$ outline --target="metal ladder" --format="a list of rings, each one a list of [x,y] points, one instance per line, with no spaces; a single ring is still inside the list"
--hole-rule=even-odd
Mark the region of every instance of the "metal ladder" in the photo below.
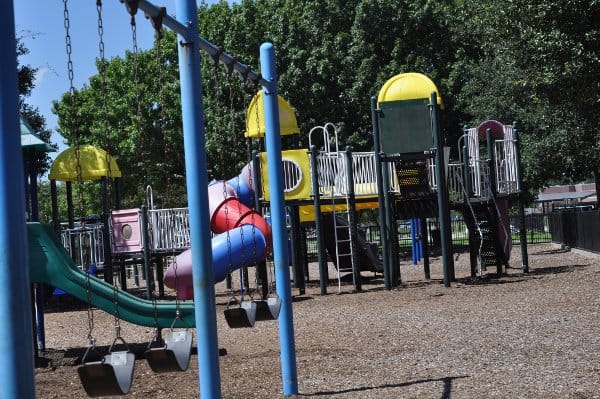
[[[333,202],[333,218],[335,238],[336,248],[336,261],[337,269],[338,293],[341,292],[341,272],[351,272],[359,265],[354,265],[353,246],[351,241],[352,237],[350,214],[348,197],[346,197],[346,209],[343,211],[337,211]],[[350,268],[342,268],[341,264],[342,260],[347,260],[348,258],[350,262]]]
[[[323,159],[322,165],[319,170],[312,172],[320,174],[319,179],[327,189],[322,195],[323,198],[328,198],[331,200],[334,236],[336,250],[335,252],[336,274],[338,282],[338,293],[341,292],[341,271],[352,271],[354,267],[358,267],[358,265],[354,265],[353,247],[351,241],[351,223],[349,209],[350,208],[349,197],[344,194],[347,183],[347,173],[345,173],[345,167],[344,158],[339,148],[338,133],[334,123],[326,123],[325,125],[314,127],[309,133],[309,147],[312,147],[313,142],[312,137],[313,132],[321,131],[323,142],[323,149],[322,153]],[[336,208],[336,198],[345,197],[346,205],[345,211],[338,211]],[[341,265],[341,261],[349,258],[351,267],[342,269]]]

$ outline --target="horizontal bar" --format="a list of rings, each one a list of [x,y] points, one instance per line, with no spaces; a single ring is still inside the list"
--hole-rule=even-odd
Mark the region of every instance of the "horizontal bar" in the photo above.
[[[169,28],[187,39],[188,39],[189,35],[189,28],[178,21],[170,15],[167,14],[163,16],[163,24]],[[154,18],[161,13],[161,8],[153,4],[146,0],[139,0],[138,7],[144,11],[150,18]]]
[[[258,73],[254,71],[248,66],[236,60],[236,58],[223,51],[221,48],[213,44],[200,36],[199,41],[199,47],[209,55],[215,62],[219,62],[226,66],[229,73],[235,71],[245,80],[249,80],[254,83],[267,87],[268,91],[273,91],[275,87],[274,83],[266,80]],[[183,24],[168,14],[164,14],[161,22],[167,27],[182,36],[188,41],[190,37],[189,27]],[[139,0],[138,7],[146,13],[151,18],[157,17],[161,12],[161,8],[153,4],[147,0]]]

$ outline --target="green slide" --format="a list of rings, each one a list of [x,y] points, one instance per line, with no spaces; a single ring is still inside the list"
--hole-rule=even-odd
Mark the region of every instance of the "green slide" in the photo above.
[[[152,301],[141,299],[121,290],[117,290],[116,300],[113,286],[93,276],[89,276],[76,266],[50,226],[38,223],[27,223],[29,254],[29,266],[31,282],[45,283],[60,289],[73,296],[87,303],[89,286],[89,300],[92,306],[114,315],[118,312],[120,319],[139,325],[153,327],[170,328],[176,316],[176,305],[174,301],[156,301],[155,306]],[[175,327],[195,327],[194,308],[193,302],[179,302],[180,319],[175,323]]]

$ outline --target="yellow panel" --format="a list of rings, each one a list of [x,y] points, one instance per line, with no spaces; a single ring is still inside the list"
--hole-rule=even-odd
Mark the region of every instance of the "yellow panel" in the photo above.
[[[287,191],[284,187],[284,196],[285,200],[303,200],[310,199],[312,191],[308,152],[307,148],[298,150],[292,150],[282,151],[282,160],[285,164],[286,161],[291,161],[288,166],[298,167],[298,172],[299,180],[292,182],[297,184],[289,184]],[[260,157],[261,185],[264,199],[269,201],[270,195],[267,160],[266,152],[262,152]]]
[[[102,149],[89,145],[81,145],[79,148],[79,164],[81,168],[81,175],[79,176],[77,169],[77,154],[76,147],[72,147],[67,149],[57,156],[50,169],[49,175],[49,179],[61,181],[78,181],[80,177],[82,181],[93,180],[98,180],[104,177],[116,178],[121,177],[121,172],[115,160]],[[108,165],[110,165],[110,172],[108,166]],[[109,162],[107,165],[107,158]]]
[[[263,95],[263,92],[261,89],[252,99],[247,110],[245,137],[257,138],[258,137],[264,137],[266,129],[265,130]],[[295,114],[290,104],[280,96],[278,96],[278,101],[280,128],[280,135],[289,135],[299,133],[299,130]]]
[[[300,222],[314,222],[315,218],[314,205],[304,205],[299,207]],[[373,202],[364,202],[356,203],[355,209],[358,211],[368,209],[374,209],[378,208],[378,200]],[[321,205],[321,213],[333,212],[333,205]],[[346,204],[336,204],[335,208],[337,212],[342,212],[346,211]]]
[[[399,74],[391,78],[384,84],[379,93],[378,99],[378,103],[390,101],[409,100],[426,98],[429,99],[432,92],[437,93],[437,103],[443,109],[443,103],[437,87],[427,76],[419,73],[410,72]]]

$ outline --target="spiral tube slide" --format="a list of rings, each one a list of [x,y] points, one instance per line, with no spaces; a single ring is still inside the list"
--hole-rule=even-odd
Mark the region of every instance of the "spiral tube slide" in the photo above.
[[[253,203],[253,191],[243,175],[247,174],[243,170],[240,175],[228,181],[217,181],[208,186],[208,190],[211,230],[217,234],[212,240],[213,272],[215,283],[224,280],[227,274],[241,267],[261,261],[266,257],[271,247],[271,228],[264,218],[257,212],[246,205]],[[179,299],[193,299],[192,263],[191,250],[187,250],[176,257],[165,273],[164,282],[166,286],[176,290]]]
[[[255,263],[264,259],[266,255],[266,239],[260,230],[249,224],[244,224],[215,236],[212,240],[213,273],[215,282],[223,281],[229,273],[243,266]],[[193,299],[192,259],[191,250],[187,250],[176,257],[166,272],[164,278],[165,286],[177,290],[177,297],[182,300]]]

